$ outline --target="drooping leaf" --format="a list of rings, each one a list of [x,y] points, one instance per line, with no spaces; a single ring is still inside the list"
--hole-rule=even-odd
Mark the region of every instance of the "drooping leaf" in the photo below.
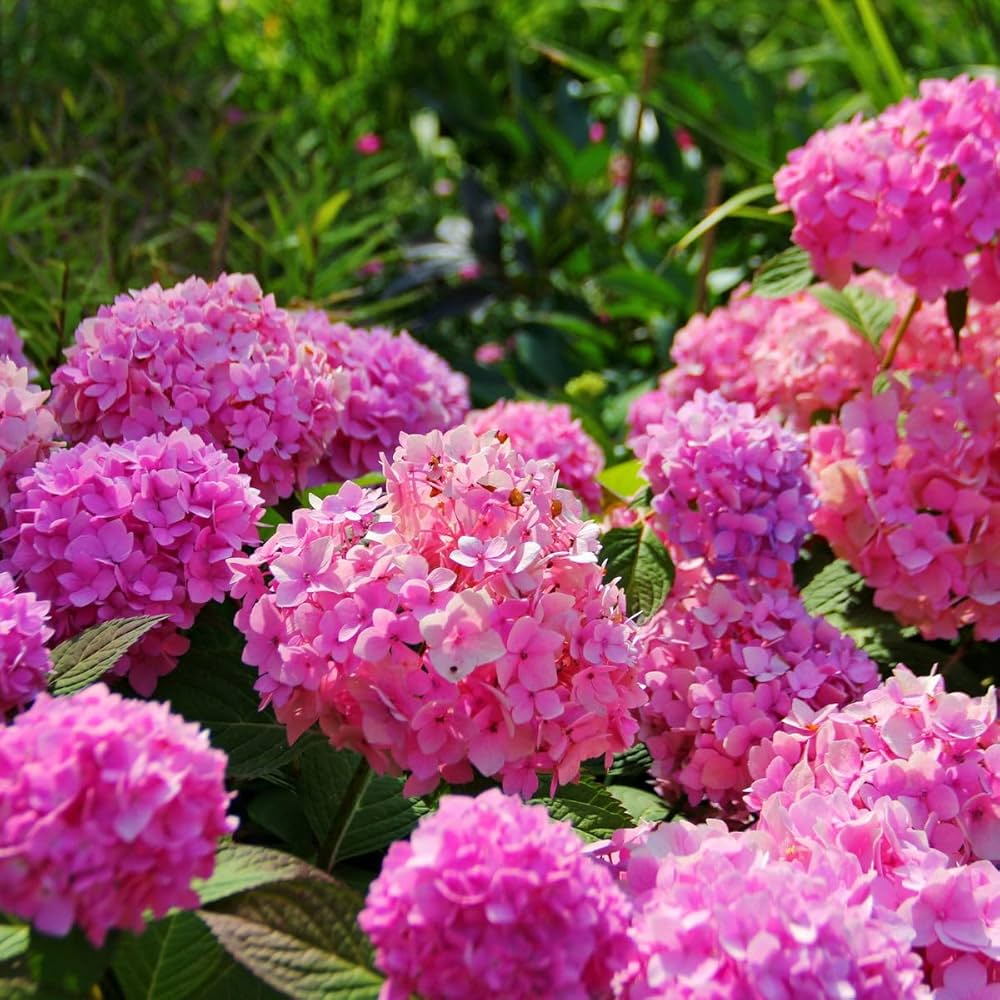
[[[356,925],[363,900],[354,891],[335,881],[299,880],[261,887],[228,899],[209,910],[198,911],[199,915],[229,954],[267,984],[294,1000],[377,1000],[383,978],[374,970],[371,948]]]
[[[767,298],[779,298],[791,295],[808,287],[815,280],[809,256],[806,251],[796,246],[792,246],[765,262],[755,274],[752,283],[752,290],[754,294]]]
[[[874,347],[878,346],[882,336],[896,315],[896,303],[859,286],[848,285],[841,291],[823,284],[812,289],[813,296],[829,311],[842,319],[858,332]]]
[[[110,670],[127,651],[149,631],[167,619],[167,614],[116,619],[93,626],[82,633],[59,644],[52,652],[53,669],[50,675],[49,686],[53,695],[69,695],[94,682]]]
[[[647,616],[654,614],[662,605],[672,585],[675,573],[671,557],[660,539],[645,523],[631,527],[611,529],[603,535],[600,558],[605,567],[605,580],[620,579],[620,584],[625,593],[629,613],[633,614],[640,611]]]
[[[634,825],[632,819],[622,803],[603,786],[585,776],[580,782],[560,788],[554,797],[538,797],[533,800],[545,805],[554,820],[568,820],[584,840],[591,842],[608,839],[615,830]]]

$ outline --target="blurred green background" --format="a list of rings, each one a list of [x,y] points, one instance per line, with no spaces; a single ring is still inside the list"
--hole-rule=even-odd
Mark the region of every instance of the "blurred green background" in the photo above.
[[[404,325],[471,375],[477,403],[517,391],[570,399],[611,453],[630,397],[665,366],[673,332],[695,311],[715,303],[788,239],[789,216],[771,212],[770,178],[786,153],[819,127],[884,105],[913,90],[921,75],[951,75],[997,59],[1000,0],[655,0],[146,0],[134,3],[0,1],[0,312],[12,313],[43,373],[51,369],[79,320],[122,290],[228,270],[252,271],[283,305],[316,302],[359,324]],[[510,346],[504,363],[476,365],[473,348],[489,340]],[[720,204],[725,221],[705,234],[691,228]]]

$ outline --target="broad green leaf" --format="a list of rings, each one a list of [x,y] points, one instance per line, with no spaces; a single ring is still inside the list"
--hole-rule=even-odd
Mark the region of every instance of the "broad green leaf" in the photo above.
[[[642,743],[638,743],[628,750],[616,755],[608,772],[610,776],[616,778],[629,777],[648,773],[652,765],[652,758],[647,747]]]
[[[625,594],[629,613],[634,614],[640,611],[647,616],[653,615],[662,605],[673,583],[674,567],[670,556],[662,542],[645,523],[631,527],[611,529],[603,535],[600,558],[605,567],[605,580],[619,579]]]
[[[600,484],[618,496],[627,499],[631,498],[647,484],[641,476],[641,462],[637,459],[632,459],[604,469],[597,477]]]
[[[85,996],[92,985],[101,978],[111,961],[111,948],[109,944],[99,949],[90,943],[79,928],[73,928],[67,935],[59,937],[48,936],[32,928],[28,947],[23,960],[33,980],[43,986],[42,995]]]
[[[767,298],[781,298],[791,295],[808,287],[813,282],[814,277],[808,252],[796,246],[792,246],[765,262],[754,276],[752,283],[752,293]]]
[[[298,792],[308,821],[315,835],[321,842],[330,830],[338,811],[344,795],[362,759],[358,754],[348,750],[336,750],[327,743],[318,743],[308,748],[301,758],[298,782]]]
[[[25,952],[28,947],[30,936],[30,929],[28,925],[19,924],[17,925],[0,925],[0,963],[12,960]]]
[[[108,672],[128,650],[149,631],[169,617],[164,614],[114,619],[92,627],[80,634],[59,644],[52,652],[53,669],[48,682],[53,695],[69,695],[89,685]]]
[[[634,824],[646,822],[657,822],[666,818],[670,811],[665,801],[651,791],[626,785],[609,785],[606,790],[621,803],[631,817]]]
[[[326,879],[326,874],[294,856],[274,849],[228,842],[219,847],[216,854],[215,870],[209,879],[196,879],[192,886],[199,896],[202,906],[246,890],[274,882],[313,877]]]
[[[560,788],[555,797],[536,797],[533,801],[543,803],[554,820],[561,821],[568,820],[584,840],[590,842],[608,839],[616,830],[634,825],[631,817],[623,805],[608,789],[588,778],[582,778],[580,782]]]
[[[338,861],[382,850],[396,840],[404,838],[413,830],[421,816],[430,811],[428,806],[420,799],[410,799],[403,796],[403,779],[390,776],[374,776],[371,781],[337,852]]]
[[[825,285],[819,285],[812,289],[812,294],[826,309],[846,322],[859,333],[874,347],[878,347],[881,337],[896,315],[896,303],[858,286],[847,285],[842,291]]]
[[[225,901],[210,910],[199,910],[199,915],[229,954],[263,981],[294,1000],[377,1000],[383,978],[373,970],[372,950],[357,926],[357,915],[363,903],[359,894],[335,881],[290,881],[257,888]]]

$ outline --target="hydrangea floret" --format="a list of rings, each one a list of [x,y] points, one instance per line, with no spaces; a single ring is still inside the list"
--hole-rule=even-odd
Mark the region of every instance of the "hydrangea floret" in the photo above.
[[[54,632],[48,625],[49,602],[39,600],[32,592],[18,592],[10,573],[0,572],[0,724],[7,714],[26,705],[45,689],[52,662],[46,645]]]
[[[70,637],[97,623],[123,617],[166,613],[170,619],[146,634],[116,665],[115,674],[127,675],[134,690],[150,695],[158,677],[172,670],[189,641],[177,631],[192,626],[197,611],[208,602],[223,599],[231,581],[226,559],[257,541],[256,525],[264,505],[246,474],[220,450],[184,429],[116,444],[93,441],[55,452],[20,479],[13,522],[3,537],[8,553],[8,565],[21,583],[51,605],[51,623],[58,640]]]
[[[112,928],[142,931],[147,910],[161,918],[173,907],[194,908],[200,904],[191,880],[212,875],[218,838],[233,832],[238,822],[226,814],[231,797],[224,785],[226,756],[210,746],[207,733],[170,712],[166,704],[125,700],[99,683],[64,699],[40,695],[33,706],[0,731],[0,909],[30,921],[42,933],[61,936],[77,925],[97,947]]]
[[[258,669],[257,689],[295,738],[317,720],[335,746],[360,750],[378,771],[409,772],[407,794],[430,792],[441,778],[460,785],[479,773],[500,778],[507,792],[534,793],[540,772],[551,773],[553,785],[575,781],[585,759],[613,754],[632,746],[638,726],[630,711],[645,701],[635,669],[634,625],[626,616],[623,594],[616,585],[604,585],[597,560],[598,526],[581,520],[579,500],[556,484],[556,468],[549,462],[522,459],[507,443],[460,426],[444,434],[404,435],[392,459],[384,459],[387,495],[348,483],[337,493],[299,511],[251,556],[232,560],[234,597],[243,598],[236,624],[248,638],[244,660]]]

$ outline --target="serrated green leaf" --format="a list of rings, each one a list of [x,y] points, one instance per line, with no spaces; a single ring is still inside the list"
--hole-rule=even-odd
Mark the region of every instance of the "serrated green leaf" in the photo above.
[[[192,885],[203,906],[249,889],[276,882],[314,877],[326,881],[326,874],[294,856],[278,850],[256,846],[228,842],[221,845],[216,852],[215,870],[209,879],[196,879]]]
[[[608,774],[613,778],[630,777],[648,773],[652,765],[652,758],[646,745],[642,743],[638,743],[628,750],[615,755],[611,766],[608,770]]]
[[[167,620],[168,616],[164,614],[116,619],[93,626],[82,633],[59,644],[52,652],[53,669],[50,675],[49,686],[53,695],[69,695],[94,682],[110,670],[133,645],[154,627]]]
[[[647,484],[641,475],[641,463],[637,458],[605,468],[597,477],[599,483],[611,492],[624,499],[630,499]]]
[[[896,302],[873,293],[861,287],[848,285],[842,291],[822,284],[812,289],[812,294],[826,309],[846,322],[859,333],[874,347],[878,347],[882,336],[896,315]]]
[[[382,850],[394,841],[406,837],[413,829],[421,817],[431,810],[421,799],[409,799],[402,795],[404,780],[390,776],[374,776],[369,784],[361,803],[350,824],[337,852],[337,857],[339,861]]]
[[[634,825],[630,816],[621,802],[604,787],[584,777],[580,782],[560,788],[554,798],[538,797],[532,800],[543,804],[555,820],[561,821],[568,820],[584,840],[591,842],[608,839],[616,830]]]
[[[605,580],[618,579],[625,594],[629,614],[640,612],[649,617],[660,609],[673,583],[674,567],[669,554],[662,542],[645,523],[631,527],[611,529],[603,535],[599,559],[605,566]]]
[[[301,756],[299,765],[298,790],[308,822],[317,838],[322,842],[330,830],[341,804],[344,794],[362,760],[359,754],[346,750],[336,750],[327,743],[316,743]]]
[[[608,785],[606,790],[621,803],[628,813],[634,824],[646,822],[657,822],[666,818],[671,811],[664,800],[649,790],[625,785]]]
[[[28,948],[30,937],[30,929],[28,925],[22,924],[15,925],[0,925],[0,963],[9,961],[24,953]]]
[[[752,293],[767,298],[781,298],[791,295],[808,287],[813,282],[814,277],[808,253],[797,246],[792,246],[764,263],[755,274],[752,283]]]
[[[373,970],[372,950],[357,926],[357,916],[363,903],[360,895],[333,880],[283,882],[249,891],[198,913],[226,951],[263,981],[294,1000],[377,1000],[383,978]]]

